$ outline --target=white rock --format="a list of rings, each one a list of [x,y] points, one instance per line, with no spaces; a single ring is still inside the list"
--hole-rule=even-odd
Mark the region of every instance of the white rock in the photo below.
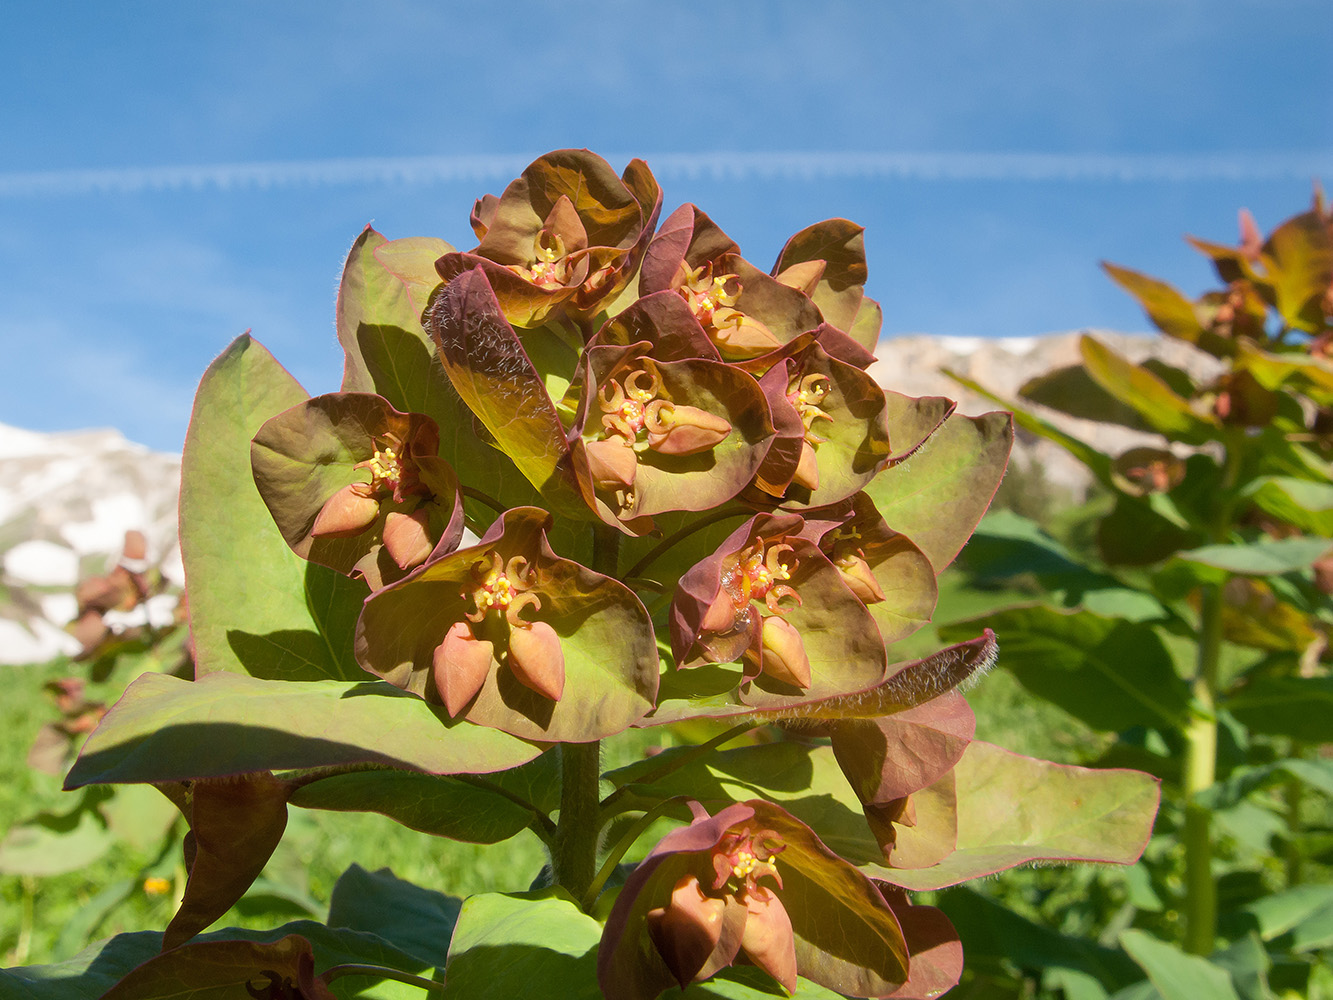
[[[6,576],[17,583],[41,586],[73,586],[79,578],[79,555],[67,547],[43,540],[32,540],[20,543],[5,553],[3,563]]]
[[[81,645],[74,637],[39,618],[32,621],[28,626],[6,619],[0,619],[0,664],[13,665],[45,662],[61,655],[72,656],[80,651]]]
[[[78,603],[72,591],[67,593],[47,594],[42,596],[39,601],[43,614],[47,621],[55,625],[65,625],[74,620],[78,614]]]

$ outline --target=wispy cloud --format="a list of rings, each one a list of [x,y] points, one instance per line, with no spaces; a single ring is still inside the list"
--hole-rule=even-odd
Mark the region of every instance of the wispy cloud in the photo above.
[[[1001,153],[767,152],[662,153],[643,156],[662,179],[711,177],[720,180],[756,180],[814,181],[841,178],[899,179],[933,181],[1087,182],[1177,182],[1305,179],[1333,171],[1333,151],[1283,151],[1264,153],[1161,154],[1139,155]],[[521,171],[533,157],[507,154],[335,159],[101,169],[76,169],[0,173],[0,198],[58,197],[108,193],[125,194],[175,190],[218,191],[379,184],[423,185],[510,179]],[[612,156],[611,162],[627,162],[628,156]]]

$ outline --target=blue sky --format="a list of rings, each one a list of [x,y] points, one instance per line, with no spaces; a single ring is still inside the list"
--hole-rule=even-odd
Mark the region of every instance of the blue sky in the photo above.
[[[914,332],[978,336],[1021,336],[1086,327],[1144,330],[1142,315],[1097,269],[1101,258],[1156,273],[1197,294],[1211,277],[1181,235],[1233,240],[1237,208],[1248,205],[1265,229],[1308,205],[1313,174],[1333,183],[1333,23],[1325,0],[965,0],[833,2],[506,3],[487,13],[462,2],[112,3],[8,4],[0,46],[11,82],[0,115],[0,422],[44,430],[110,425],[155,448],[179,448],[199,374],[233,337],[249,327],[314,393],[335,390],[342,366],[332,333],[334,291],[345,250],[367,221],[391,237],[431,234],[470,248],[467,214],[477,195],[496,192],[531,158],[551,148],[586,145],[620,165],[636,154],[655,164],[670,209],[696,201],[766,268],[789,233],[824,217],[845,216],[866,225],[871,294],[885,305],[885,336]]]

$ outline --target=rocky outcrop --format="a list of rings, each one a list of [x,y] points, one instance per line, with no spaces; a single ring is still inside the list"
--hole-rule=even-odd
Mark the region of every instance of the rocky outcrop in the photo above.
[[[78,652],[81,644],[66,630],[78,612],[74,589],[77,580],[106,573],[119,558],[127,531],[141,530],[147,538],[147,567],[178,588],[184,585],[178,544],[176,514],[180,469],[180,456],[151,452],[111,430],[46,435],[0,425],[0,663],[31,663]],[[997,340],[906,335],[881,344],[871,372],[881,385],[909,395],[944,395],[958,400],[960,412],[973,415],[995,409],[996,405],[963,389],[941,372],[950,367],[1010,399],[1027,379],[1078,359],[1078,333]],[[1205,379],[1213,373],[1208,357],[1182,343],[1164,338],[1091,331],[1094,335],[1137,362],[1154,355]],[[1056,446],[1020,433],[1015,461],[1040,464],[1049,478],[1077,492],[1088,482],[1081,466]],[[1102,449],[1119,450],[1142,442],[1132,431],[1047,413],[1054,422]],[[175,598],[166,593],[118,620],[111,611],[112,627],[132,625],[146,614],[156,616],[155,624],[168,624]]]
[[[1017,401],[1019,388],[1030,379],[1056,368],[1079,363],[1079,340],[1086,333],[1138,364],[1152,356],[1189,373],[1197,382],[1214,378],[1221,369],[1219,361],[1183,342],[1156,335],[1127,334],[1100,330],[1088,330],[1037,337],[984,339],[967,337],[905,336],[881,343],[870,372],[881,385],[911,396],[942,395],[958,400],[960,413],[975,415],[1000,408],[994,402],[965,389],[942,372],[951,369],[1006,399]],[[1081,497],[1090,481],[1084,466],[1055,444],[1019,430],[1013,461],[1040,468],[1048,479]],[[1159,438],[1114,425],[1073,418],[1034,404],[1026,406],[1060,428],[1103,451],[1119,452],[1141,444],[1161,444]]]
[[[107,572],[120,556],[127,531],[141,530],[147,539],[147,563],[177,588],[184,584],[175,522],[180,470],[180,456],[157,453],[129,441],[113,429],[45,435],[0,424],[0,663],[29,663],[77,653],[82,646],[66,629],[79,611],[73,588],[80,579]],[[129,627],[148,614],[168,624],[175,598],[164,597],[112,621],[113,627]]]

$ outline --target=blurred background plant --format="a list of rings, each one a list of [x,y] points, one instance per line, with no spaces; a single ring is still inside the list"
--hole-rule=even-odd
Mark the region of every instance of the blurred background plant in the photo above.
[[[1140,864],[1124,873],[1089,868],[1055,878],[1038,870],[985,889],[999,903],[987,920],[958,902],[978,890],[951,889],[940,902],[959,927],[971,961],[964,996],[1063,990],[1068,997],[1330,997],[1329,947],[1333,947],[1333,725],[1333,679],[1328,670],[1330,536],[1333,532],[1331,313],[1333,309],[1333,217],[1318,189],[1312,207],[1263,236],[1244,210],[1236,247],[1190,239],[1211,260],[1224,287],[1191,300],[1166,283],[1116,265],[1104,264],[1109,276],[1138,299],[1157,328],[1217,360],[1217,375],[1205,381],[1157,360],[1135,365],[1090,336],[1081,341],[1082,361],[1028,381],[1018,403],[999,399],[973,379],[958,380],[1013,409],[1022,428],[1058,443],[1087,466],[1094,486],[1086,503],[1058,511],[1039,484],[1010,492],[1009,510],[992,510],[960,560],[959,591],[991,606],[938,627],[942,639],[988,626],[1001,635],[1004,676],[1045,701],[1051,713],[1010,715],[1009,726],[1073,734],[1064,758],[1098,766],[1133,765],[1163,778],[1166,796],[1152,843]],[[1058,428],[1037,412],[1040,408],[1157,435],[1159,443],[1108,454]]]

